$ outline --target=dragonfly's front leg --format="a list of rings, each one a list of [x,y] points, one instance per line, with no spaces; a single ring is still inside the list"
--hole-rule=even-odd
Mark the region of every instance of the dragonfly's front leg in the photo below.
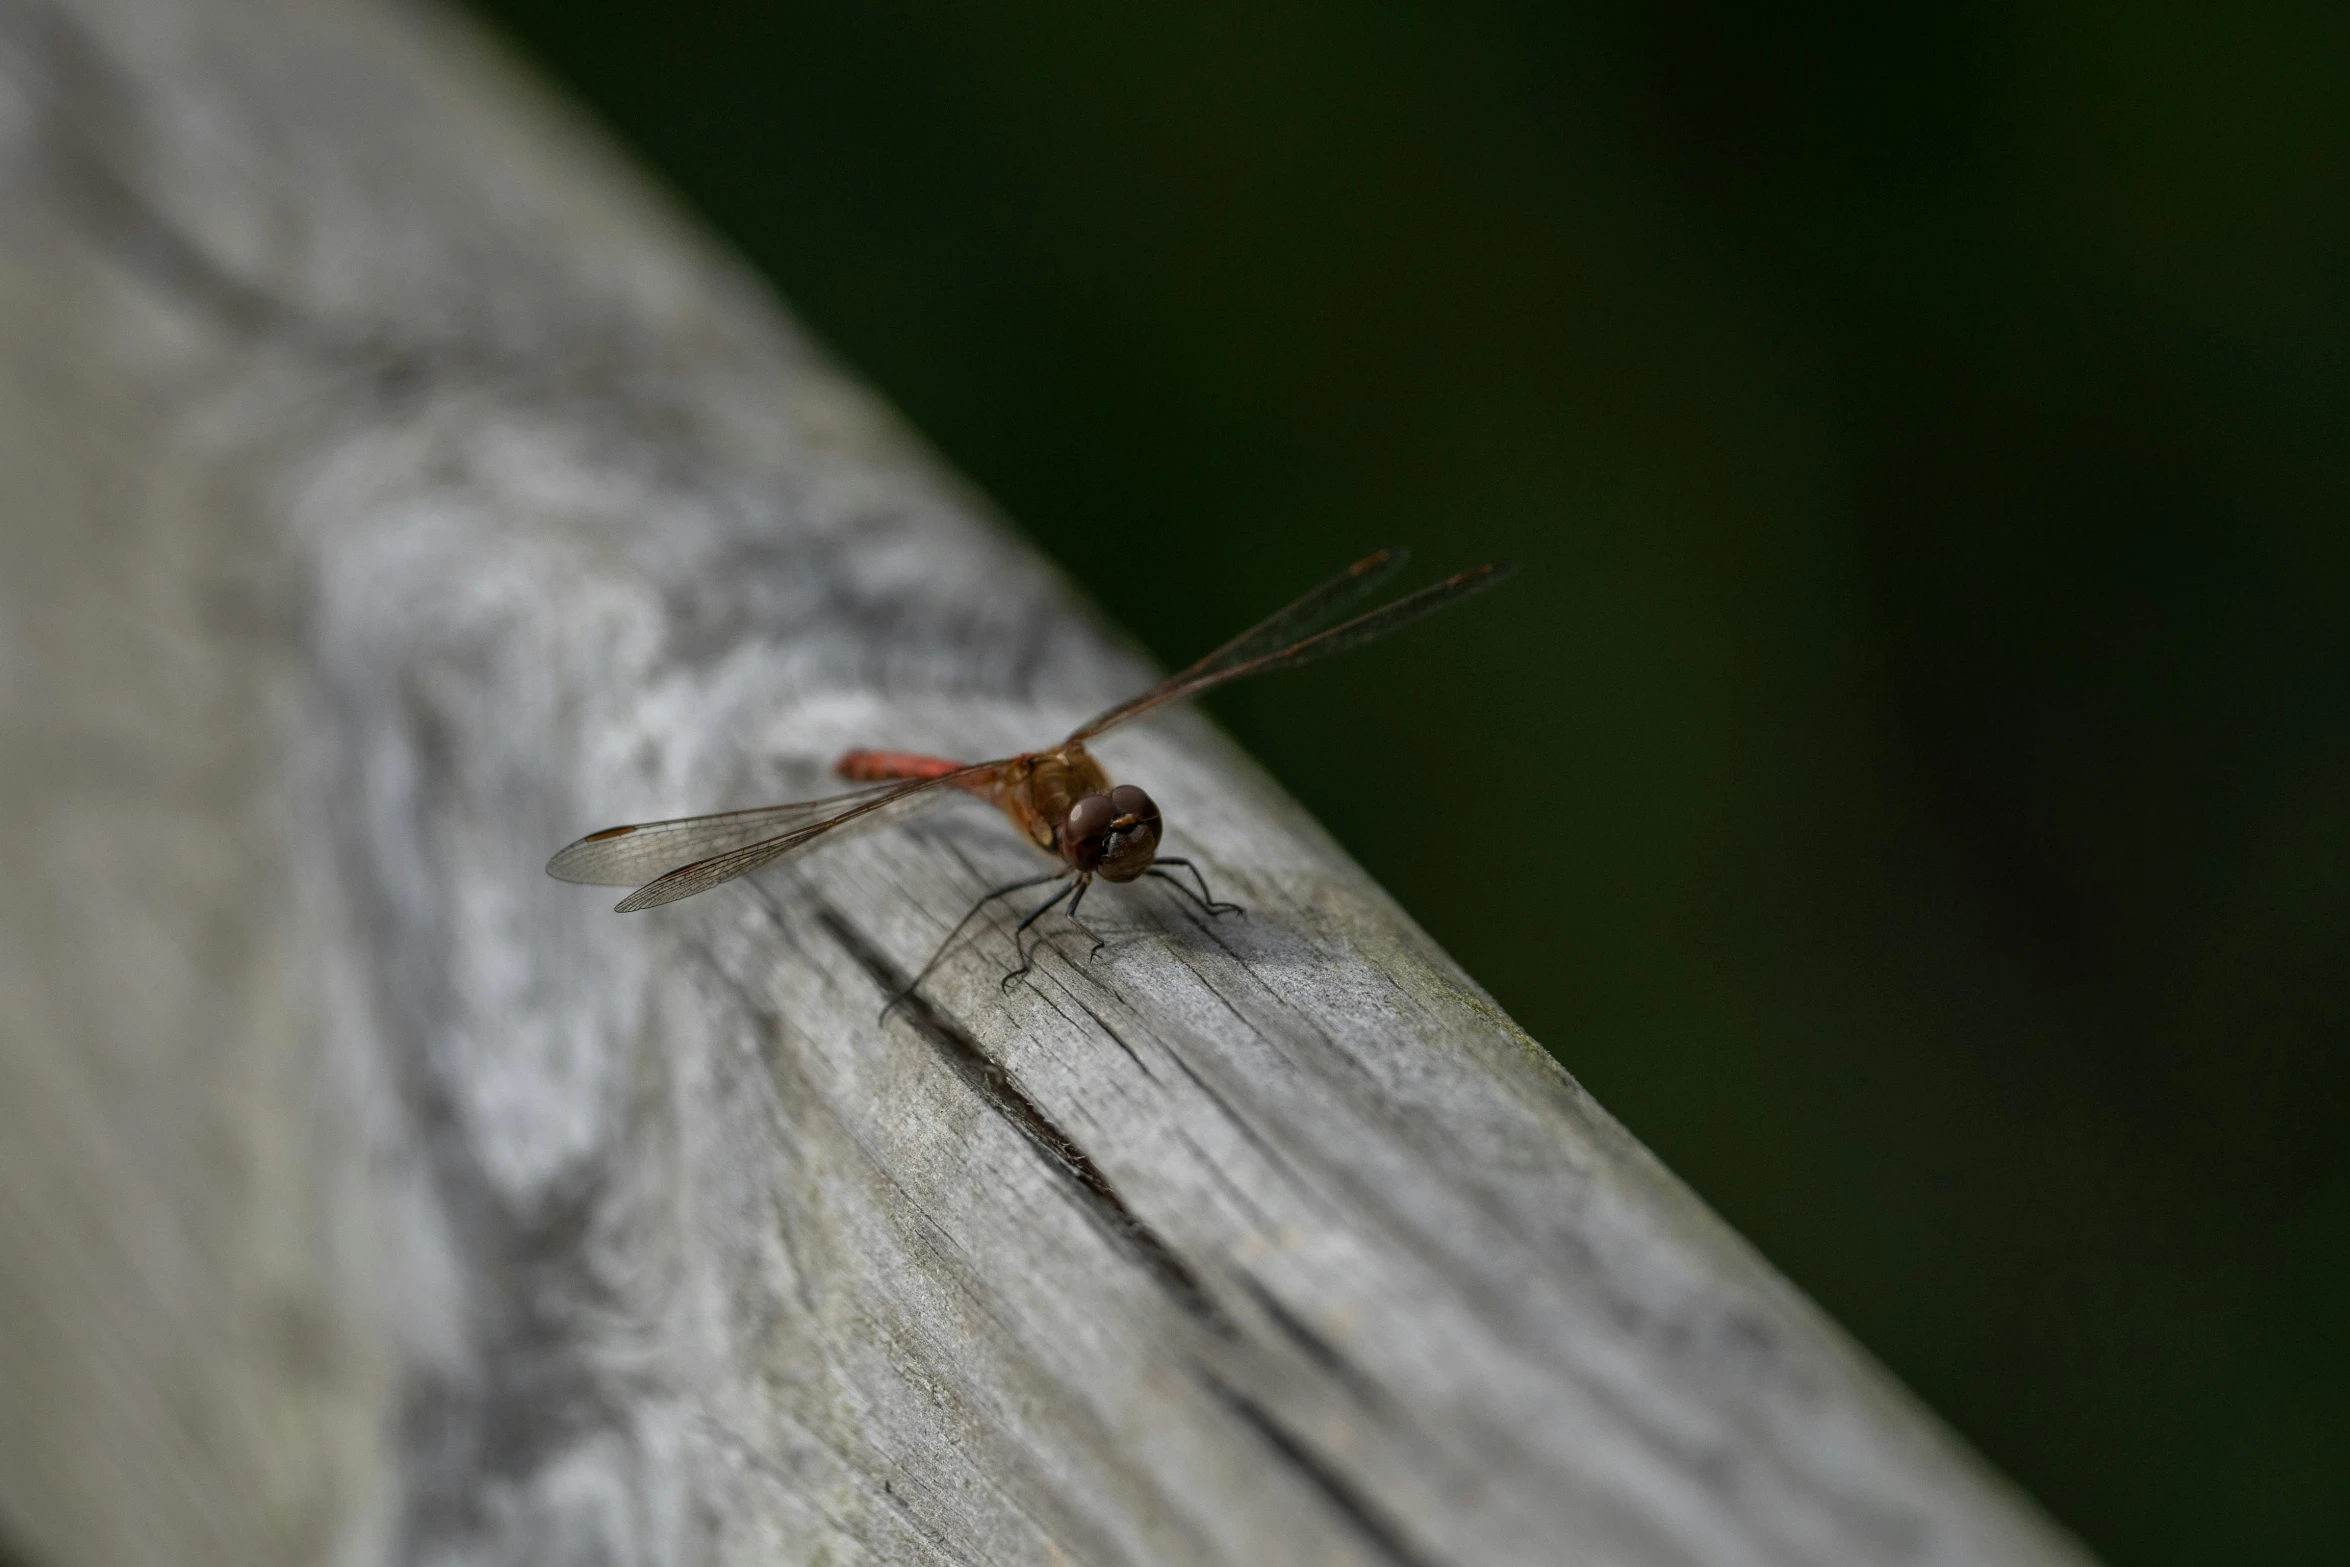
[[[1064,878],[1070,873],[1065,868],[994,888],[980,897],[936,947],[919,972],[885,1004],[879,1017],[886,1019],[890,1011],[910,997],[937,966],[960,934],[981,911],[994,901],[1015,892]]]
[[[1002,986],[1007,989],[1012,981],[1030,972],[1033,966],[1023,940],[1027,929],[1074,892],[1080,896],[1090,880],[1089,876],[1079,875],[1070,886],[1057,889],[1049,899],[1022,919],[1015,931],[1016,952],[1021,960],[1018,967],[1004,975],[1001,981]]]
[[[1078,908],[1084,894],[1090,884],[1091,877],[1081,877],[1075,894],[1065,914],[1071,923],[1092,940],[1092,946],[1089,952],[1089,962],[1107,943],[1078,919]]]
[[[1148,874],[1168,880],[1212,915],[1231,913],[1245,914],[1245,909],[1237,903],[1215,900],[1199,868],[1191,861],[1185,858],[1161,855],[1157,857]],[[1177,865],[1189,870],[1199,886],[1196,892],[1179,877],[1167,873],[1158,867]]]

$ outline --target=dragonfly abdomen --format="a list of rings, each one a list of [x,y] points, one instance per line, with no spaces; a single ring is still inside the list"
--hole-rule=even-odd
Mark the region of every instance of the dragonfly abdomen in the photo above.
[[[859,782],[877,782],[936,778],[961,769],[965,764],[943,758],[907,752],[858,749],[845,753],[836,764],[836,773],[844,779]]]

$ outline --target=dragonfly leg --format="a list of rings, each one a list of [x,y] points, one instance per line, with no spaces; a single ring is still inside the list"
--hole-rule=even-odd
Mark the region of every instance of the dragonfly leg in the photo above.
[[[1070,873],[1065,868],[1000,886],[982,895],[942,940],[922,967],[903,989],[891,996],[879,1015],[884,1021],[889,1012],[910,997],[936,967],[965,928],[989,903],[1015,892],[1062,879]]]
[[[1189,859],[1163,855],[1157,857],[1153,866],[1148,873],[1170,881],[1213,916],[1231,912],[1245,915],[1245,909],[1237,903],[1216,900],[1211,893],[1199,868]],[[1179,877],[1166,873],[1157,867],[1177,864],[1189,870],[1199,886],[1196,892]]]
[[[1033,966],[1024,942],[1025,933],[1029,927],[1051,910],[1074,891],[1080,895],[1091,878],[1080,874],[1071,887],[1059,888],[1051,898],[1024,917],[1015,930],[1016,952],[1021,960],[1018,967],[1002,976],[1001,985],[1007,989],[1012,981],[1028,973]]]
[[[1089,953],[1089,962],[1107,944],[1077,917],[1078,907],[1090,885],[1090,878],[1083,878],[1080,882],[1076,893],[1066,911],[1066,918],[1093,942]]]

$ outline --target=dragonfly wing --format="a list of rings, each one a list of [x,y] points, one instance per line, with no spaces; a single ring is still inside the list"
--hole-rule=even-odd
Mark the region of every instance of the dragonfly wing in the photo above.
[[[1288,645],[1318,629],[1369,594],[1408,562],[1409,550],[1399,547],[1381,550],[1355,564],[1157,685],[1088,722],[1073,738],[1085,738],[1158,703],[1166,692],[1179,688],[1215,671],[1237,665]]]
[[[950,796],[950,789],[984,783],[1005,764],[992,761],[931,778],[891,784],[848,798],[852,801],[834,814],[685,864],[646,883],[615,906],[617,912],[633,912],[677,901],[812,848],[900,822]]]
[[[1169,678],[1177,682],[1243,662],[1285,646],[1319,630],[1374,591],[1408,563],[1411,553],[1404,547],[1390,547],[1366,557]]]
[[[1244,660],[1170,678],[1131,701],[1107,712],[1076,732],[1071,738],[1083,741],[1165,705],[1190,699],[1234,680],[1306,663],[1368,643],[1507,580],[1517,570],[1514,564],[1488,565],[1471,569],[1370,612],[1280,648],[1256,654]]]
[[[823,798],[759,808],[609,828],[583,837],[560,851],[547,863],[547,874],[574,883],[636,887],[666,871],[735,848],[764,841],[831,817],[898,787],[891,783]]]

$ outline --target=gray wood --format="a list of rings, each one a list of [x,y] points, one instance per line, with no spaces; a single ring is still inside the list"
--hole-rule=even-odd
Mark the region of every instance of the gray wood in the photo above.
[[[885,1025],[878,1003],[980,888],[1033,862],[977,805],[642,917],[540,874],[549,851],[591,826],[804,794],[850,743],[992,755],[1049,738],[1146,675],[1131,654],[759,291],[448,14],[357,0],[0,0],[0,833],[15,882],[0,911],[0,1547],[34,1563],[519,1562],[1288,1563],[2071,1562],[2083,1559],[1646,1154],[1241,755],[1195,715],[1117,734],[1101,754],[1162,800],[1172,836],[1249,915],[1211,922],[1153,883],[1089,902],[1112,947],[1055,941],[1029,985],[997,987],[1008,914]]]

